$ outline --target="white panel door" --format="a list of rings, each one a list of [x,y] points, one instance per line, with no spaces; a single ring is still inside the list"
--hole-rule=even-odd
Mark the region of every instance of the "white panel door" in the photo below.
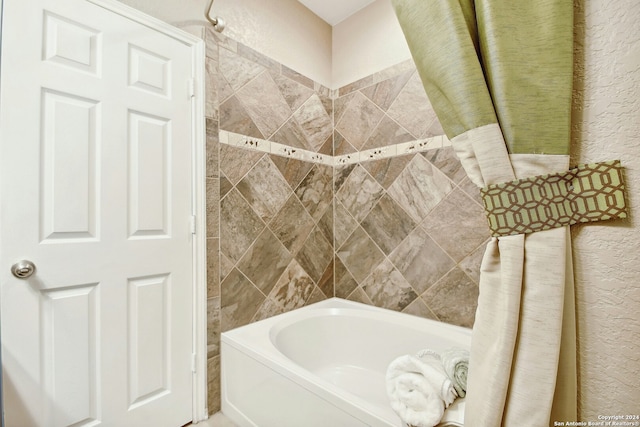
[[[2,43],[0,121],[0,266],[3,387],[6,426],[180,426],[192,420],[192,326],[193,266],[191,220],[192,135],[189,84],[193,68],[191,48],[177,40],[85,0],[4,0]],[[11,265],[21,260],[31,260],[37,269],[31,277],[20,279],[11,274]]]

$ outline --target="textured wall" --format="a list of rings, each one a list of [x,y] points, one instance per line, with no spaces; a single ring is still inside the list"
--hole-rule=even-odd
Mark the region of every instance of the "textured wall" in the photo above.
[[[332,32],[332,88],[338,88],[346,85],[411,58],[411,55],[396,17],[390,0],[377,0],[368,6],[334,26]]]
[[[224,33],[234,39],[321,83],[326,86],[331,86],[331,67],[332,61],[331,26],[318,17],[296,0],[214,0],[213,15],[218,14],[226,19],[228,26]]]
[[[211,16],[219,16],[225,20],[227,27],[223,33],[253,49],[257,50],[326,86],[330,86],[332,81],[332,27],[296,0],[214,0]],[[182,28],[194,25],[212,27],[204,17],[211,0],[118,0],[152,16]]]
[[[637,382],[640,377],[640,267],[640,234],[637,224],[640,206],[640,49],[640,3],[636,0],[624,0],[613,2],[602,0],[575,0],[575,20],[576,48],[574,92],[573,164],[620,158],[626,169],[627,193],[631,208],[631,220],[608,224],[577,226],[572,229],[575,266],[579,356],[579,409],[581,420],[596,420],[598,415],[637,414],[640,400],[640,388]]]

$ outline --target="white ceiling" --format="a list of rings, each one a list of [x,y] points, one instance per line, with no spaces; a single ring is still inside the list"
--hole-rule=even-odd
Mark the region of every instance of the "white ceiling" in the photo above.
[[[374,2],[376,0],[298,0],[305,6],[329,24],[333,26],[355,13],[366,6]]]

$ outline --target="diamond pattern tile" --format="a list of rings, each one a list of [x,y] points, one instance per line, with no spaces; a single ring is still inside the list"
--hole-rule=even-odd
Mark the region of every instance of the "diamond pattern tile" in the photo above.
[[[423,137],[429,129],[437,120],[436,115],[424,90],[419,76],[416,72],[409,80],[403,89],[388,110],[387,114],[401,125],[417,139]]]
[[[292,257],[286,249],[273,233],[266,228],[246,252],[236,267],[259,288],[265,295],[269,293],[288,265]]]
[[[315,225],[313,219],[308,213],[298,198],[292,195],[268,226],[289,252],[295,254],[301,249]]]
[[[417,298],[417,294],[398,270],[393,265],[389,260],[385,260],[374,269],[371,274],[362,285],[364,291],[375,305],[397,311],[401,311]]]
[[[282,95],[278,87],[268,72],[263,72],[237,92],[237,96],[245,108],[248,114],[252,119],[263,135],[267,138],[271,137],[291,115],[291,109]]]
[[[332,192],[331,192],[333,177],[333,172],[330,166],[314,164],[310,171],[300,184],[295,190],[295,193],[302,203],[307,211],[312,217],[316,221],[320,220],[332,203]]]
[[[236,324],[268,317],[332,295],[460,324],[471,321],[467,311],[450,303],[452,298],[462,298],[471,307],[486,233],[477,231],[483,218],[473,189],[451,147],[334,167],[219,144],[219,156],[211,159],[219,162],[219,194],[210,191],[213,198],[220,197],[220,270],[222,299],[220,321]],[[238,43],[218,36],[219,65],[209,71],[218,73],[219,129],[274,141],[288,146],[325,154],[357,156],[360,150],[383,147],[443,133],[411,62],[363,79],[334,92]],[[247,295],[240,311],[234,306],[244,291]]]
[[[362,283],[371,273],[375,267],[386,258],[384,254],[377,246],[371,238],[362,227],[358,227],[355,231],[337,251],[337,255],[358,283]]]
[[[237,190],[233,189],[221,202],[220,214],[221,229],[220,248],[222,253],[233,262],[237,262],[241,258],[244,253],[253,243],[265,226],[263,222]]]
[[[453,188],[453,183],[443,173],[421,156],[415,156],[408,165],[389,188],[388,193],[415,221],[421,222],[429,213]]]
[[[258,162],[245,176],[236,186],[238,190],[250,204],[254,210],[265,222],[269,222],[281,208],[283,206],[290,194],[290,188],[280,173],[277,167],[273,163],[268,156],[263,156]]]
[[[377,245],[388,255],[398,246],[417,225],[405,211],[392,199],[388,195],[384,195],[378,202],[363,221],[362,226],[372,238]]]
[[[456,189],[439,204],[428,216],[422,225],[430,235],[456,262],[460,261],[490,237],[489,229],[481,207],[473,202],[463,191]],[[460,209],[460,206],[465,206],[465,209]]]
[[[349,103],[341,118],[336,125],[336,129],[350,144],[359,149],[363,146],[375,127],[383,117],[384,112],[370,100],[360,93],[356,93]]]
[[[266,297],[240,272],[235,268],[221,284],[221,314],[220,318],[221,324],[221,332],[223,332],[249,323]]]
[[[368,213],[382,196],[384,190],[380,184],[368,174],[364,168],[358,165],[352,171],[342,187],[337,193],[336,197],[356,220],[361,221]]]
[[[310,234],[302,248],[296,255],[296,259],[301,266],[314,281],[318,282],[321,278],[326,268],[332,260],[332,244],[324,236],[322,232],[319,228],[315,228]]]
[[[480,262],[486,240],[478,192],[466,176],[451,147],[334,167],[249,150],[218,143],[217,130],[232,132],[322,154],[358,159],[359,151],[444,134],[425,93],[411,60],[333,91],[242,44],[208,30],[207,99],[207,166],[210,237],[208,295],[211,399],[210,408],[219,407],[219,333],[335,295],[339,297],[466,326],[473,324]],[[210,188],[218,182],[219,190]]]

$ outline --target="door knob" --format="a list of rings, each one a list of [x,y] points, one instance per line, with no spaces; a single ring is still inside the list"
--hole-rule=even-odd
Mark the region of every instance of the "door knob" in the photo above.
[[[30,277],[34,273],[36,269],[35,264],[28,260],[21,260],[13,265],[11,268],[11,271],[14,276],[20,279],[25,279]]]

